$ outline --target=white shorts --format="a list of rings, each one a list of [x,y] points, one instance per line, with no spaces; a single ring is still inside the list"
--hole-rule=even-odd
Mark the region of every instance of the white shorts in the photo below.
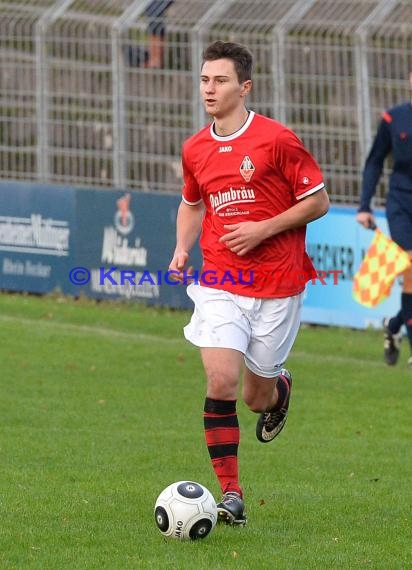
[[[185,338],[198,347],[215,347],[235,349],[244,354],[246,367],[259,376],[270,378],[278,376],[291,350],[300,326],[300,316],[304,293],[285,298],[257,298],[238,295],[218,289],[203,286],[192,283],[186,289],[195,306],[191,321],[184,328]]]

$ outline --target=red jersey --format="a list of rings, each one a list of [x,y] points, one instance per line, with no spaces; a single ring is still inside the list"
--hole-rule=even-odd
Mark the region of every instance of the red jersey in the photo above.
[[[288,230],[267,239],[242,257],[231,252],[225,244],[219,242],[219,238],[228,232],[223,225],[271,218],[287,210],[301,199],[324,188],[323,176],[315,160],[292,131],[275,120],[250,112],[248,119],[241,129],[228,136],[220,136],[215,133],[213,123],[184,142],[182,156],[184,181],[183,201],[192,206],[203,201],[206,208],[200,241],[204,264],[202,269],[200,281],[202,285],[218,288],[237,294],[255,297],[269,298],[293,296],[303,291],[306,282],[317,275],[305,248],[306,227]]]

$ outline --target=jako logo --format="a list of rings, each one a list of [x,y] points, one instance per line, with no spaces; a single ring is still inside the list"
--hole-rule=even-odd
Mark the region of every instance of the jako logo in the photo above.
[[[176,523],[174,534],[176,538],[177,537],[180,538],[182,534],[183,524],[185,524],[181,521],[179,519]]]
[[[233,147],[229,145],[227,146],[220,146],[219,149],[219,153],[223,153],[230,152],[234,149],[231,148]]]

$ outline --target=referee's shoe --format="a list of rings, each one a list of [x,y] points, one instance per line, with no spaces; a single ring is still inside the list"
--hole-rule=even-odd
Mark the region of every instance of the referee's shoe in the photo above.
[[[387,365],[391,366],[396,365],[399,357],[400,351],[400,347],[402,339],[402,332],[394,333],[389,329],[389,318],[384,318],[383,321],[384,343],[384,359]]]

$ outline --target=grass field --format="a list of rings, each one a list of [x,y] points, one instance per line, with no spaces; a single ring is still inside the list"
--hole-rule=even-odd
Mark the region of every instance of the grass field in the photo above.
[[[158,493],[173,480],[192,479],[203,483],[219,498],[219,493],[204,444],[202,413],[205,385],[197,351],[183,340],[181,329],[189,313],[145,308],[136,304],[114,304],[3,294],[0,298],[1,395],[0,400],[0,570],[35,570],[222,569],[412,569],[411,417],[412,373],[406,369],[406,342],[399,366],[390,370],[381,361],[381,333],[316,327],[303,327],[288,364],[294,375],[294,390],[288,423],[280,438],[268,446],[259,444],[254,435],[256,417],[240,402],[238,408],[242,432],[240,464],[249,522],[245,528],[218,527],[202,542],[165,541],[154,525],[153,506]]]

